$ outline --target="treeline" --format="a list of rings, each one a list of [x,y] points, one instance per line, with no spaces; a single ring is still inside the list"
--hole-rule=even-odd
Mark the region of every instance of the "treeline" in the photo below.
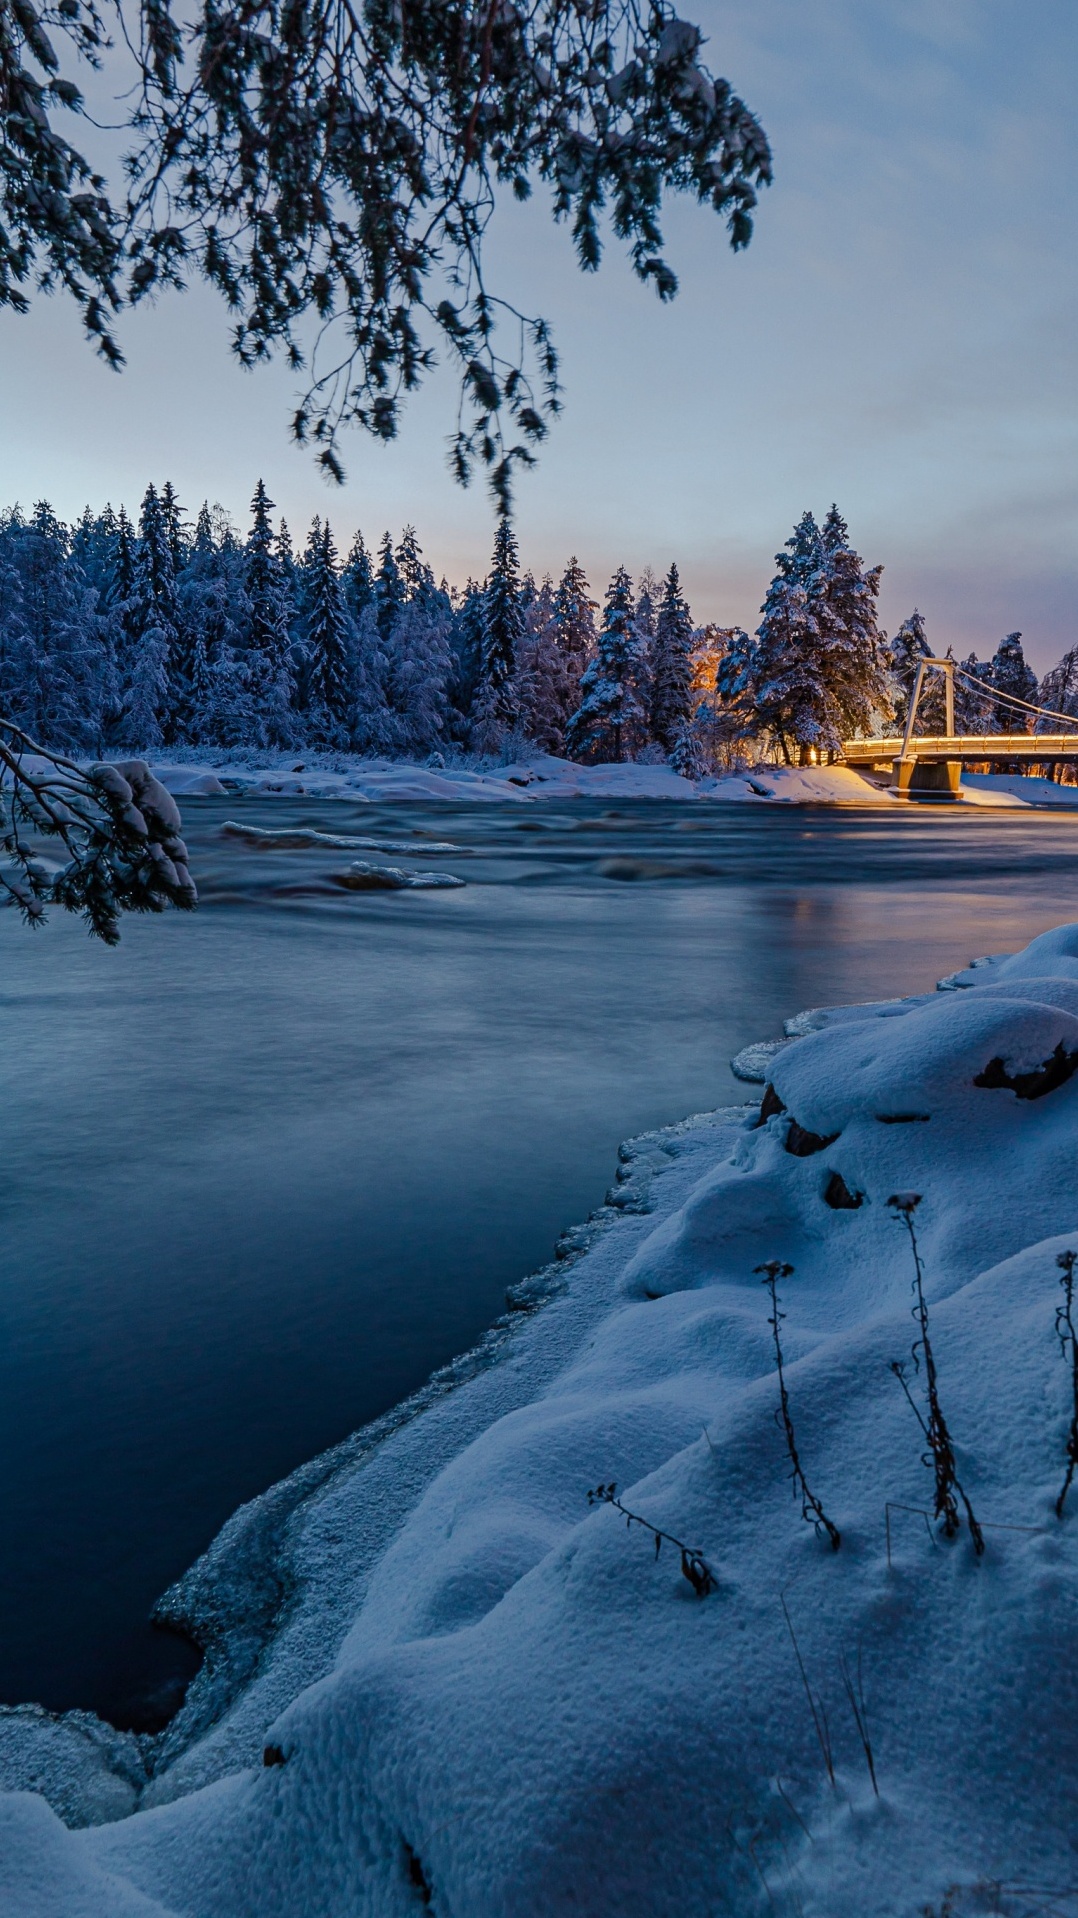
[[[617,569],[599,609],[575,557],[557,582],[522,572],[512,527],[499,524],[488,578],[456,589],[435,580],[411,527],[371,552],[358,532],[342,561],[329,524],[317,517],[299,554],[260,481],[243,537],[220,507],[203,506],[192,525],[171,485],[147,487],[137,525],[110,507],[66,527],[46,503],[0,514],[0,711],[49,747],[95,755],[178,746],[224,751],[299,747],[417,757],[449,749],[490,754],[532,747],[585,760],[666,759],[688,774],[719,769],[764,746],[777,746],[787,758],[834,751],[844,737],[901,721],[919,658],[930,650],[922,618],[914,612],[889,644],[876,619],[881,568],[865,569],[835,507],[820,526],[806,513],[780,556],[757,632],[694,623],[674,564],[662,580]],[[1078,712],[1078,649],[1039,688],[1012,633],[990,661],[961,662],[992,690],[978,694],[959,680],[960,730],[1015,730],[1008,694]],[[931,730],[942,689],[930,688],[923,724]]]

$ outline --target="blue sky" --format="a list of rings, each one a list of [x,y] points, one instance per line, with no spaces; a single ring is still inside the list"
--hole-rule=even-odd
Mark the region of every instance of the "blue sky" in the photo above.
[[[667,213],[668,251],[683,290],[671,308],[637,285],[614,244],[597,277],[578,273],[567,233],[551,225],[542,193],[524,210],[507,204],[490,248],[494,275],[520,304],[554,321],[567,402],[535,474],[520,481],[518,523],[525,561],[556,572],[575,551],[599,591],[616,565],[680,565],[697,616],[754,625],[776,550],[806,505],[821,513],[836,499],[867,562],[884,562],[884,621],[892,630],[917,602],[937,646],[986,652],[1016,626],[1041,669],[1077,642],[1076,425],[1074,73],[1078,70],[1078,9],[1064,0],[710,0],[701,11],[712,68],[727,75],[764,121],[776,154],[776,184],[763,198],[753,247],[734,258],[715,216],[675,200]],[[485,570],[494,527],[481,484],[462,494],[450,480],[443,453],[455,412],[452,381],[439,375],[407,413],[399,442],[385,450],[354,433],[347,444],[348,486],[333,493],[286,436],[295,380],[280,367],[245,375],[228,355],[228,318],[215,296],[200,288],[123,320],[128,371],[113,377],[84,348],[75,317],[57,300],[39,302],[29,319],[0,314],[0,500],[47,498],[68,517],[88,501],[136,504],[147,479],[173,478],[187,504],[219,498],[241,522],[259,473],[299,536],[314,512],[329,513],[342,545],[359,524],[370,542],[412,520],[433,566],[456,581]]]

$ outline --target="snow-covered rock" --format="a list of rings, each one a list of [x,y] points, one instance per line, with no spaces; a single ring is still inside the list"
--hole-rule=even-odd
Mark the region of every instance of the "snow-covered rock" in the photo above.
[[[962,974],[940,995],[810,1015],[771,1056],[764,1102],[689,1121],[627,1149],[607,1202],[476,1353],[393,1416],[245,1509],[182,1587],[173,1609],[213,1638],[214,1652],[183,1713],[145,1757],[153,1775],[134,1814],[71,1831],[31,1792],[0,1798],[0,1909],[13,1917],[406,1918],[425,1907],[447,1918],[659,1918],[777,1911],[812,1918],[912,1918],[921,1912],[1030,1911],[1018,1888],[1035,1886],[1053,1911],[1075,1880],[1072,1790],[1078,1771],[1078,1488],[1057,1519],[1074,1399],[1057,1329],[1062,1253],[1078,1249],[1078,925]],[[890,1196],[913,1192],[936,1372],[959,1478],[987,1542],[938,1536],[926,1450],[924,1347],[915,1370],[911,1240]],[[778,1261],[785,1382],[804,1476],[842,1539],[838,1551],[803,1518],[783,1433],[765,1261]],[[698,1598],[677,1549],[586,1494],[613,1482],[627,1509],[707,1561],[716,1589]],[[904,1361],[911,1404],[891,1367]]]

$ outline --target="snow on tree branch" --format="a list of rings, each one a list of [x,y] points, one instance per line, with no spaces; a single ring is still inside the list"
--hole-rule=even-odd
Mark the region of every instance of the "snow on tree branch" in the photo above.
[[[92,933],[109,945],[119,942],[119,920],[124,911],[160,912],[169,906],[192,910],[198,897],[187,867],[187,851],[180,834],[181,819],[174,800],[141,760],[82,769],[73,762],[40,747],[11,722],[0,718],[0,846],[6,862],[0,866],[0,900],[17,907],[29,925],[41,924],[50,904],[81,915]],[[61,855],[59,860],[43,852],[42,841]]]

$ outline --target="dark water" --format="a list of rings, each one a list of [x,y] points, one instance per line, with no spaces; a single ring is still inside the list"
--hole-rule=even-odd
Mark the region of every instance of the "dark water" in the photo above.
[[[185,824],[205,902],[199,915],[130,922],[115,953],[57,919],[38,936],[0,919],[0,1128],[0,1700],[92,1707],[122,1723],[151,1724],[174,1700],[193,1659],[145,1623],[153,1599],[199,1552],[238,1503],[389,1406],[476,1337],[501,1309],[506,1285],[546,1260],[558,1232],[603,1199],[620,1138],[748,1094],[728,1074],[729,1056],[801,1007],[915,991],[982,951],[1009,949],[1078,911],[1078,817],[652,805],[466,808],[233,799],[186,801]],[[418,829],[472,848],[470,858],[434,854],[421,863],[468,877],[465,891],[323,896],[302,889],[357,854],[256,851],[220,836],[221,822],[236,814],[255,823],[411,838]]]

